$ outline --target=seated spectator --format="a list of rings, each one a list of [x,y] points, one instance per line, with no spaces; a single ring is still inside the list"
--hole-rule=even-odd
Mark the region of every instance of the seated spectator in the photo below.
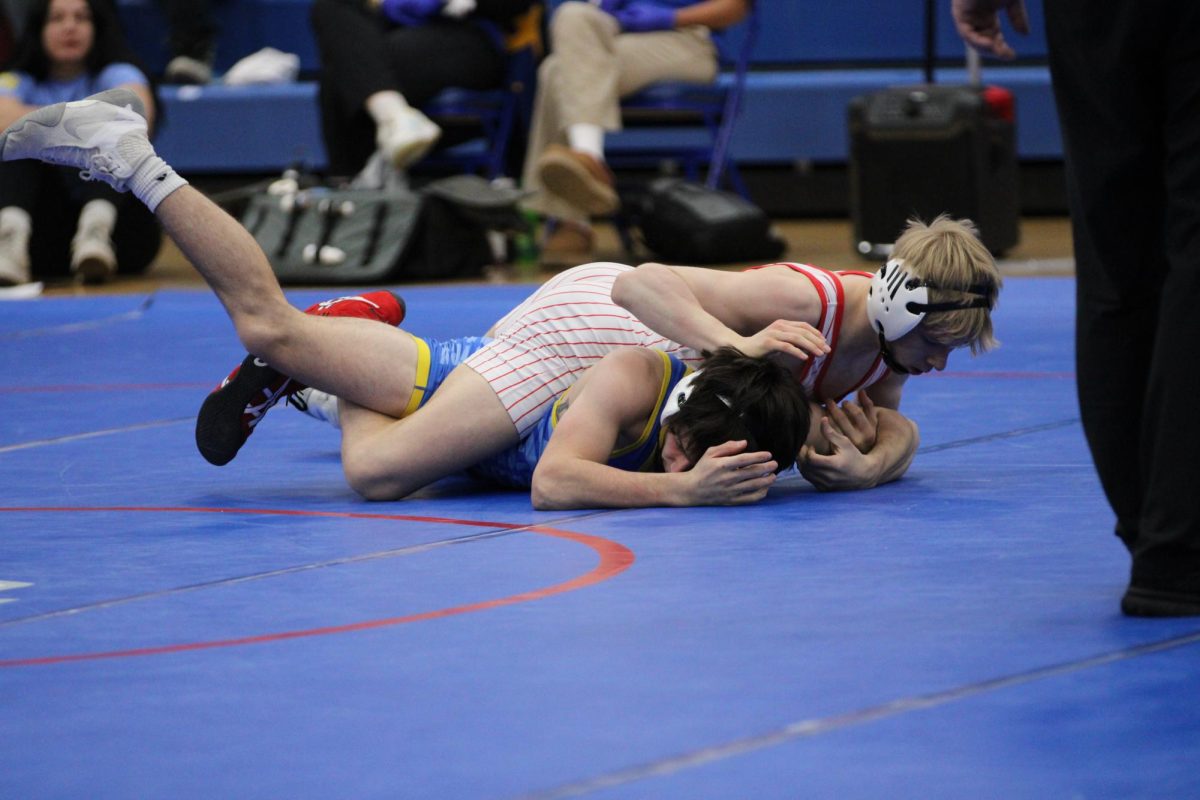
[[[165,68],[164,79],[167,83],[204,85],[212,81],[217,28],[214,21],[210,0],[160,0],[160,4],[166,17],[171,57]]]
[[[46,277],[73,274],[86,282],[102,282],[117,272],[142,272],[156,255],[161,236],[157,224],[139,203],[101,183],[78,181],[79,170],[26,161],[0,164],[0,285],[12,286],[29,282],[33,276]],[[58,102],[79,100],[104,89],[127,87],[141,98],[152,122],[155,108],[152,86],[128,49],[108,0],[40,0],[30,14],[10,72],[0,73],[0,129],[36,108]]]
[[[604,160],[604,135],[621,127],[619,99],[657,82],[668,80],[707,83],[716,79],[719,57],[710,33],[741,21],[747,14],[752,0],[602,0],[587,2],[569,1],[559,6],[551,18],[549,34],[551,54],[541,63],[523,186],[538,192],[529,206],[551,221],[543,247],[544,259],[583,262],[593,248],[589,216],[613,214],[619,203],[612,174]]]
[[[400,170],[419,160],[441,137],[441,129],[418,109],[445,88],[490,89],[500,86],[506,73],[504,36],[512,31],[515,22],[536,0],[366,0],[314,0],[311,17],[322,64],[319,92],[322,131],[331,176],[350,177],[361,171],[375,151]]]

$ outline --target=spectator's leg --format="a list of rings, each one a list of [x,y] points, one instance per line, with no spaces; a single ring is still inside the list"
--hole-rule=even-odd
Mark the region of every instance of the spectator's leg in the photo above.
[[[32,231],[33,214],[36,207],[41,183],[40,176],[42,165],[32,162],[0,162],[0,286],[18,285],[30,281],[30,239]]]
[[[1147,146],[1145,142],[1158,140],[1163,111],[1154,91],[1145,88],[1158,85],[1157,69],[1150,69],[1145,58],[1118,60],[1117,55],[1148,21],[1127,2],[1121,16],[1076,15],[1087,7],[1078,0],[1053,0],[1045,5],[1056,97],[1063,126],[1077,275],[1076,356],[1082,421],[1100,478],[1117,518],[1118,533],[1128,546],[1137,538],[1141,511],[1141,424],[1145,389],[1166,263],[1163,242],[1165,192],[1159,172],[1164,156],[1161,146]],[[1120,364],[1119,380],[1114,380],[1114,366]],[[1095,137],[1097,128],[1105,131],[1104,137]]]
[[[378,93],[399,91],[388,60],[385,36],[390,26],[378,14],[367,9],[365,4],[351,0],[314,0],[309,16],[320,55],[319,101],[323,137],[329,161],[331,174],[344,177],[358,173],[374,149],[375,124],[366,107],[367,98]]]
[[[161,0],[169,32],[169,46],[172,57],[165,70],[165,78],[169,83],[204,84],[211,82],[217,30],[214,20],[210,0]]]
[[[1139,535],[1133,550],[1132,586],[1124,608],[1131,613],[1186,613],[1200,616],[1200,494],[1196,493],[1194,444],[1200,441],[1200,419],[1194,411],[1194,399],[1200,395],[1200,338],[1200,176],[1200,52],[1195,45],[1200,33],[1200,7],[1185,2],[1162,28],[1160,63],[1165,75],[1157,82],[1164,102],[1162,136],[1166,148],[1164,165],[1157,174],[1165,177],[1167,199],[1165,212],[1166,272],[1160,300],[1149,371],[1142,431],[1141,473],[1143,490]],[[1138,596],[1143,589],[1180,595],[1164,602],[1146,604]]]
[[[1117,3],[1102,16],[1086,13],[1091,6],[1080,0],[1052,0],[1045,5],[1052,72],[1064,137],[1078,285],[1076,348],[1081,417],[1101,483],[1117,517],[1117,532],[1134,556],[1131,588],[1122,607],[1129,613],[1161,613],[1162,605],[1137,596],[1137,591],[1191,594],[1191,613],[1200,614],[1200,500],[1194,488],[1194,442],[1200,440],[1200,423],[1191,407],[1198,385],[1194,366],[1200,341],[1195,303],[1200,301],[1200,136],[1200,59],[1193,44],[1200,33],[1200,13],[1191,4],[1183,15],[1166,15],[1157,4]]]

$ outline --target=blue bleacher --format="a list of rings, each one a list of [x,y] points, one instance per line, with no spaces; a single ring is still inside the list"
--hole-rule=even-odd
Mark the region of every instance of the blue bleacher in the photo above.
[[[748,82],[745,106],[733,144],[734,157],[743,164],[841,163],[847,159],[846,105],[856,94],[922,81],[923,23],[920,3],[881,3],[876,0],[762,0],[763,26]],[[292,85],[233,89],[217,85],[200,88],[162,87],[168,122],[159,134],[158,148],[180,171],[198,173],[273,172],[299,161],[318,171],[326,165],[316,106],[316,85],[311,79],[320,66],[308,19],[309,0],[216,0],[217,19],[221,27],[216,66],[219,72],[261,47],[270,46],[301,56],[302,81]],[[1015,65],[985,62],[984,81],[1011,89],[1016,97],[1018,154],[1022,160],[1056,160],[1062,154],[1045,56],[1041,0],[1026,0],[1036,32],[1027,37],[1011,37],[1022,58]],[[151,69],[160,71],[168,59],[164,21],[155,0],[118,0],[126,32]],[[964,49],[949,16],[949,0],[939,0],[936,80],[945,83],[964,82]],[[636,130],[612,137],[611,147],[658,145],[690,134],[671,130]]]

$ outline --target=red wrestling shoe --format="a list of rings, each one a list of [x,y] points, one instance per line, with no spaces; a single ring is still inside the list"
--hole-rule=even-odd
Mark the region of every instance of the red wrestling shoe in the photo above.
[[[382,290],[351,296],[340,297],[318,303],[308,308],[305,313],[320,316],[351,317],[369,319],[395,326],[399,325],[405,317],[406,307],[402,298],[389,291]]]
[[[248,355],[205,400],[198,414],[195,432],[196,444],[202,456],[210,463],[220,466],[230,462],[268,411],[282,399],[305,389],[306,385],[284,375],[253,355]],[[389,291],[376,291],[353,296],[340,297],[312,305],[305,313],[320,316],[362,318],[396,326],[405,318],[406,308],[403,299]]]

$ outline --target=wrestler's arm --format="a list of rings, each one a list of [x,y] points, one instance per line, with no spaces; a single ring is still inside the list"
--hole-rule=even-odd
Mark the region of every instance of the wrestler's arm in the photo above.
[[[677,506],[748,503],[760,499],[774,482],[775,463],[768,453],[744,453],[745,442],[727,443],[710,449],[692,471],[669,473],[624,471],[606,464],[622,429],[641,429],[656,406],[663,373],[660,355],[640,348],[626,348],[609,354],[587,372],[569,396],[569,408],[561,417],[533,475],[531,496],[534,507],[541,510],[605,507]]]
[[[828,351],[828,345],[812,325],[820,317],[819,299],[808,280],[789,271],[762,270],[736,272],[648,263],[617,276],[612,289],[612,299],[657,333],[696,350],[713,352],[721,346],[732,345],[747,355],[756,357],[779,351],[801,359]]]
[[[878,407],[898,410],[904,385],[908,376],[892,372],[887,377],[871,386],[866,390],[871,400]]]
[[[898,412],[888,408],[876,408],[873,414],[875,421],[875,440],[867,452],[861,452],[851,438],[838,427],[847,423],[844,414],[840,419],[835,413],[822,416],[819,430],[827,442],[822,448],[807,443],[801,450],[799,461],[801,474],[818,489],[828,491],[872,488],[896,480],[904,474],[914,458],[920,439],[917,424]]]

